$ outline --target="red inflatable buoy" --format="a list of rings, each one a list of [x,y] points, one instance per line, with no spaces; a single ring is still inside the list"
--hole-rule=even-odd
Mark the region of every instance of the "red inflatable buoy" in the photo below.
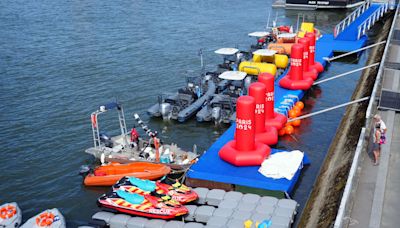
[[[268,73],[261,73],[258,77],[258,81],[263,84],[264,84],[266,88],[265,99],[265,123],[266,127],[274,127],[278,130],[283,128],[284,124],[287,122],[287,118],[285,115],[278,113],[274,111],[274,81],[275,79],[273,75]]]
[[[303,44],[303,77],[306,78],[310,78],[315,81],[318,77],[318,72],[316,69],[312,68],[309,67],[309,50],[310,42],[309,38],[305,37],[300,39],[299,39],[298,43]]]
[[[316,37],[314,33],[306,33],[305,37],[309,38],[310,42],[309,51],[309,67],[317,70],[318,73],[320,73],[324,71],[324,67],[323,66],[321,63],[315,61],[316,41]]]
[[[250,85],[249,90],[249,95],[255,99],[255,140],[263,143],[269,145],[275,145],[278,141],[278,133],[276,128],[269,126],[265,126],[265,105],[266,91],[266,87],[263,83],[255,82]]]
[[[305,78],[303,78],[303,53],[304,49],[302,44],[295,44],[293,45],[292,46],[291,51],[290,68],[288,74],[279,81],[279,85],[284,88],[292,90],[308,90],[312,85],[314,81],[310,78],[309,77]]]
[[[250,96],[242,96],[237,99],[236,131],[235,132],[236,139],[233,140],[224,145],[219,152],[219,155],[221,159],[233,165],[238,166],[253,166],[260,165],[270,153],[270,148],[266,145],[255,140],[255,99]]]

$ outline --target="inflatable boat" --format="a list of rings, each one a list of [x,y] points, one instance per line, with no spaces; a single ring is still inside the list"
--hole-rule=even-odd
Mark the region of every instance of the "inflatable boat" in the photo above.
[[[116,183],[113,187],[114,191],[121,189],[133,193],[148,194],[169,200],[170,199],[177,201],[181,204],[185,204],[193,201],[197,199],[198,197],[197,193],[193,191],[188,187],[181,183],[177,181],[169,184],[165,182],[169,181],[166,177],[163,180],[155,181],[144,180],[133,177],[124,177]]]
[[[259,49],[265,49],[269,43],[274,42],[274,38],[272,34],[270,32],[264,31],[257,31],[255,32],[249,33],[248,36],[251,37],[255,38],[257,41],[257,43],[252,45],[251,44],[250,51],[252,52]]]
[[[50,209],[46,210],[31,218],[25,223],[20,227],[23,228],[37,228],[41,227],[54,228],[65,228],[66,226],[65,220],[62,214],[61,213],[57,208],[52,208],[54,209]]]
[[[0,227],[9,228],[13,228],[18,227],[21,225],[22,215],[21,211],[16,202],[11,202],[13,203],[6,203],[0,206]]]
[[[196,118],[198,122],[204,122],[213,121],[216,123],[230,123],[231,117],[235,112],[236,108],[236,101],[239,96],[247,94],[247,89],[251,82],[251,77],[246,77],[247,74],[245,72],[237,71],[225,71],[218,77],[222,80],[226,80],[230,82],[227,89],[218,94],[214,95],[212,99],[196,114]]]
[[[97,201],[99,206],[113,211],[120,212],[133,215],[147,217],[151,218],[168,219],[172,219],[179,216],[184,215],[188,213],[188,209],[182,205],[173,203],[165,202],[154,196],[148,195],[140,195],[136,193],[132,193],[121,190],[117,190],[107,194],[103,194]]]
[[[204,77],[198,78],[193,79],[188,81],[186,87],[179,89],[177,93],[169,95],[164,96],[160,96],[158,103],[150,107],[147,111],[150,116],[155,117],[161,117],[164,119],[172,119],[177,120],[180,122],[184,122],[194,115],[201,107],[208,98],[215,93],[216,87],[210,75],[205,75]]]
[[[147,162],[134,162],[126,164],[113,163],[109,164],[100,166],[94,169],[92,173],[87,174],[84,179],[84,185],[89,186],[111,186],[123,177],[126,176],[131,176],[143,179],[147,179],[152,180],[158,179],[168,174],[172,170],[166,165]]]
[[[91,114],[91,123],[94,146],[85,150],[85,152],[92,155],[96,158],[101,160],[102,163],[107,162],[130,163],[136,161],[142,161],[160,163],[165,163],[173,169],[183,169],[187,168],[196,161],[198,155],[195,150],[192,152],[183,150],[175,144],[164,144],[157,138],[158,134],[156,131],[153,131],[147,127],[137,114],[132,115],[149,139],[147,140],[140,136],[136,128],[132,128],[130,132],[127,131],[125,116],[122,105],[116,102],[113,102],[100,107],[99,109]],[[100,131],[99,124],[99,116],[115,109],[118,113],[120,135],[110,136],[106,133]]]

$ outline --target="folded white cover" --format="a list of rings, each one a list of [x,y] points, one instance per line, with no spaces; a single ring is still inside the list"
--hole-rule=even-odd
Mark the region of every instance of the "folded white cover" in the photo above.
[[[261,166],[258,171],[265,176],[271,178],[276,179],[285,178],[291,180],[295,174],[302,164],[304,153],[298,150],[295,150],[290,152],[280,152],[273,154],[263,162]]]

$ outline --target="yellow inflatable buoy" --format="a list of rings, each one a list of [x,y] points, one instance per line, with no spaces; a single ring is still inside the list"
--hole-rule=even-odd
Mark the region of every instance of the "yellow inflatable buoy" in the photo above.
[[[278,69],[279,68],[284,69],[288,66],[289,60],[288,56],[283,54],[275,54],[274,57],[274,63]]]
[[[267,63],[271,63],[275,64],[277,68],[281,68],[284,69],[288,66],[289,60],[288,56],[287,55],[279,54],[275,54],[272,56],[263,56],[255,54],[253,54],[253,62],[258,63],[263,63],[261,62]]]
[[[277,66],[273,64],[269,63],[253,62],[248,61],[244,61],[240,63],[239,67],[239,71],[245,72],[250,75],[258,75],[261,73],[269,73],[275,76],[277,71]]]

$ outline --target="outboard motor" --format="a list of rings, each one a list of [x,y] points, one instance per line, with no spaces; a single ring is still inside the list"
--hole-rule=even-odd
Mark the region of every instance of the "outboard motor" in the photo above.
[[[107,147],[111,148],[113,147],[113,143],[110,137],[110,136],[105,133],[100,133],[99,135],[100,139],[100,143],[101,142]]]
[[[213,107],[212,110],[211,115],[215,122],[220,122],[221,116],[221,107]]]
[[[172,110],[171,104],[167,103],[161,103],[160,108],[160,112],[164,120],[169,119],[170,119]]]
[[[83,165],[80,167],[79,174],[80,175],[81,175],[85,177],[85,176],[89,174],[92,170],[89,165]]]
[[[192,82],[188,82],[187,86],[189,90],[190,91],[194,91],[195,86],[194,85]]]
[[[247,94],[249,94],[249,90],[248,92],[249,87],[252,82],[252,81],[251,77],[247,76],[244,80],[244,86],[246,95]]]

